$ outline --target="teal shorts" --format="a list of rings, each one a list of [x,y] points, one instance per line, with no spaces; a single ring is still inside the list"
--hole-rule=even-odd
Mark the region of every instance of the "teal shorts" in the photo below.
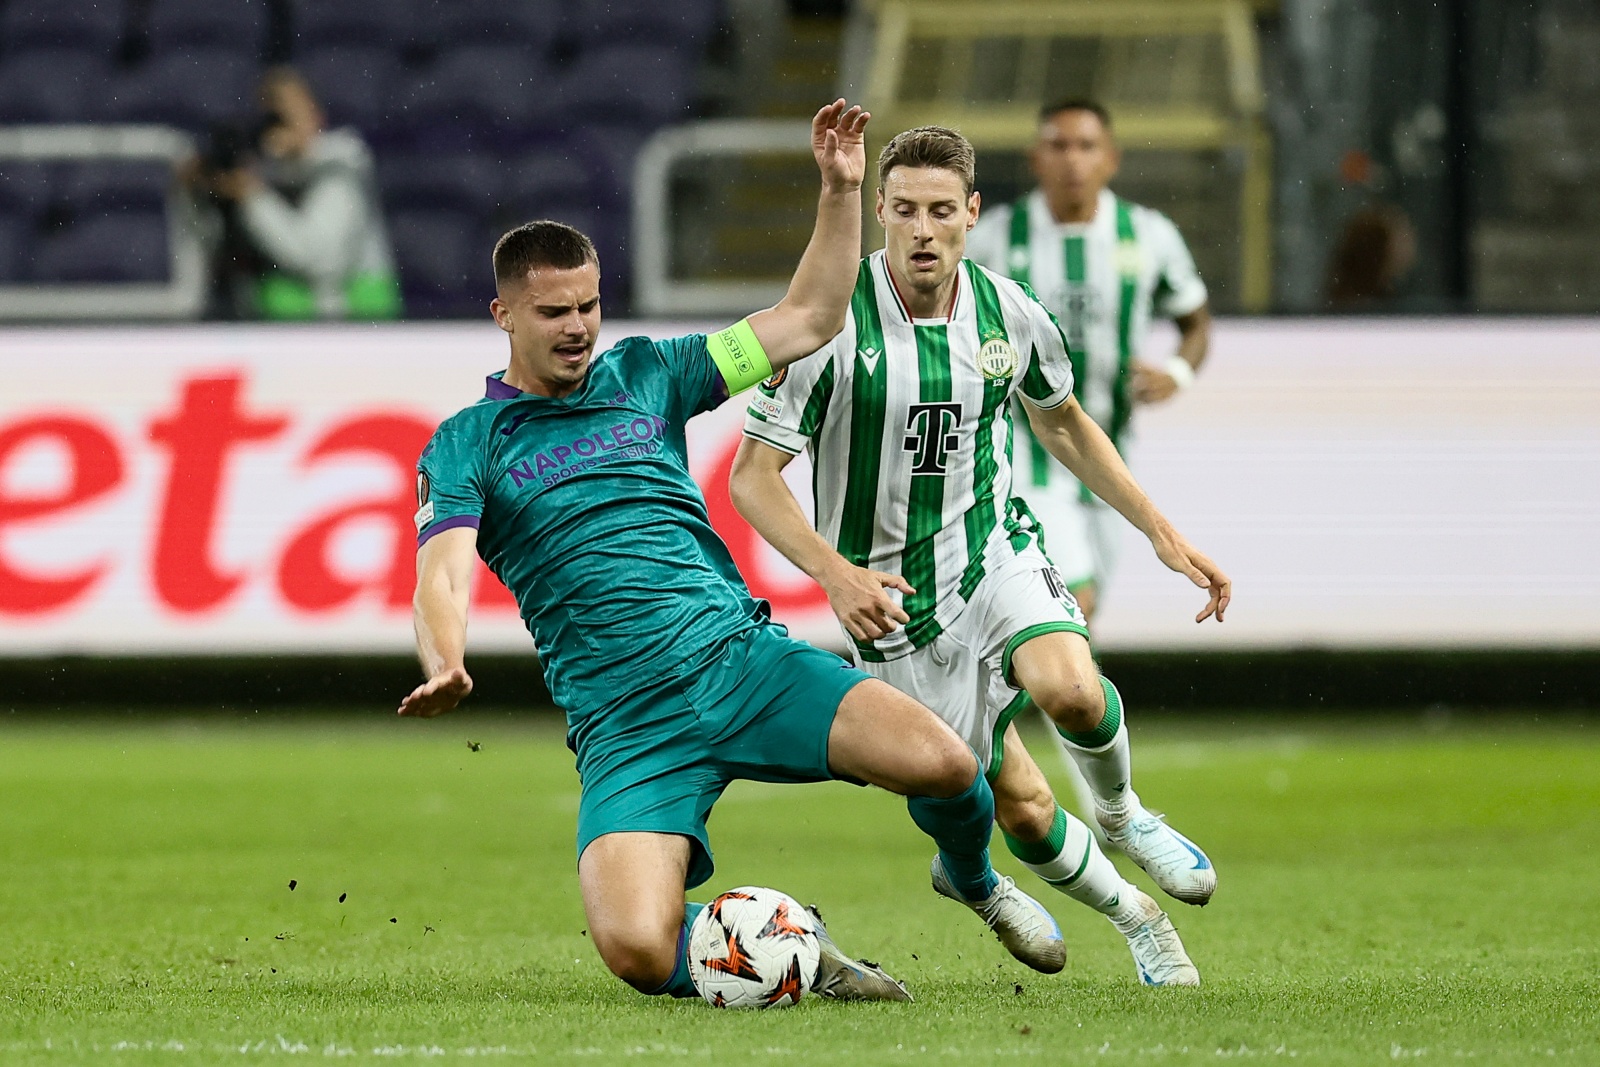
[[[764,624],[729,639],[668,681],[571,720],[568,743],[575,749],[582,786],[577,833],[578,856],[596,838],[613,832],[640,831],[683,835],[692,842],[686,889],[708,881],[715,869],[705,823],[715,802],[733,779],[796,784],[829,780],[828,738],[837,709],[848,690],[870,677],[836,656],[788,637],[782,626]]]

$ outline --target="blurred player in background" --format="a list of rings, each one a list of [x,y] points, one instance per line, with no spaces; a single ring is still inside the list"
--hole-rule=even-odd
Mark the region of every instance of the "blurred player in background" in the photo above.
[[[1164,214],[1117,197],[1108,187],[1121,162],[1107,110],[1092,101],[1068,101],[1045,108],[1029,161],[1040,185],[1018,202],[988,209],[969,237],[968,255],[979,263],[1031,287],[1065,327],[1076,374],[1075,394],[1081,406],[1121,450],[1135,404],[1166,401],[1187,387],[1206,358],[1211,333],[1206,288],[1176,227]],[[1048,532],[1048,551],[1091,623],[1102,588],[1114,567],[1120,519],[1028,434],[1018,443],[1015,486]],[[1143,361],[1153,316],[1173,318],[1181,335],[1176,353],[1159,366]]]
[[[1107,832],[1167,893],[1190,903],[1205,904],[1215,887],[1215,873],[1202,851],[1144,809],[1132,788],[1129,746],[1119,694],[1094,666],[1083,616],[1041,549],[1039,528],[1011,499],[1011,404],[1016,398],[1045,448],[1144,532],[1161,560],[1211,593],[1198,621],[1226,610],[1229,580],[1174,529],[1136,485],[1111,443],[1078,403],[1068,345],[1053,317],[1025,287],[962,258],[967,234],[979,215],[972,146],[953,130],[925,126],[895,136],[880,155],[877,209],[888,247],[861,262],[846,329],[815,355],[777,374],[753,398],[730,484],[734,504],[763,537],[822,586],[851,639],[858,666],[933,707],[966,739],[993,782],[999,824],[1011,851],[1042,879],[1106,916],[1127,940],[1143,982],[1194,986],[1200,978],[1162,908],[1119,875],[1084,824],[1061,809],[1011,722],[1031,701],[1047,713],[1094,787],[1094,815]],[[810,526],[781,473],[801,450],[809,450],[815,472],[816,530]],[[935,859],[933,887],[959,901]]]
[[[988,210],[969,238],[971,258],[1032,288],[1064,326],[1073,355],[1078,403],[1122,451],[1135,404],[1166,401],[1190,385],[1207,355],[1211,328],[1207,292],[1178,229],[1164,214],[1117,197],[1107,186],[1119,170],[1120,154],[1107,110],[1093,101],[1071,100],[1044,107],[1029,161],[1039,186],[1015,203]],[[1016,445],[1015,488],[1047,530],[1047,551],[1091,623],[1116,561],[1122,519],[1057,461],[1031,432],[1023,433]],[[1145,360],[1151,320],[1157,315],[1175,320],[1180,337],[1177,351],[1159,366]],[[1089,791],[1070,757],[1066,762],[1082,812],[1093,810]]]
[[[907,796],[913,820],[935,840],[951,881],[1013,953],[1038,968],[1060,970],[1065,956],[1060,931],[1046,911],[989,865],[994,796],[969,748],[926,707],[772,625],[766,603],[753,599],[708,519],[704,498],[688,470],[684,423],[823,345],[843,327],[859,250],[866,114],[841,100],[816,114],[811,141],[824,183],[814,232],[783,301],[719,333],[658,342],[632,337],[590,361],[600,324],[598,259],[587,236],[556,222],[532,222],[505,235],[495,247],[495,322],[510,336],[510,367],[488,379],[486,397],[442,423],[419,461],[418,574],[414,616],[426,681],[402,701],[400,714],[427,717],[447,711],[472,689],[464,664],[468,601],[475,552],[514,594],[537,645],[552,696],[565,711],[582,784],[578,821],[579,878],[591,937],[611,972],[645,993],[692,997],[685,936],[700,905],[685,905],[685,889],[703,884],[714,871],[705,820],[732,780],[867,782]],[[844,958],[825,936],[815,992],[843,999],[909,999],[904,988],[873,965]]]

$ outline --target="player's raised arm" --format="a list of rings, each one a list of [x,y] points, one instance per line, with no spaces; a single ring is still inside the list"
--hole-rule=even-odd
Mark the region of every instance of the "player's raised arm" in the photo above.
[[[1094,494],[1121,514],[1148,537],[1158,557],[1168,567],[1189,577],[1194,584],[1209,591],[1209,602],[1196,619],[1198,623],[1213,615],[1221,622],[1231,597],[1231,581],[1211,560],[1192,547],[1147,497],[1102,429],[1088,415],[1073,397],[1048,411],[1029,403],[1024,405],[1030,423],[1039,442]]]
[[[464,667],[465,636],[472,574],[476,552],[477,529],[459,526],[430,537],[417,551],[418,577],[413,606],[418,656],[427,680],[402,700],[398,710],[399,715],[430,718],[450,710],[472,691],[472,682]]]
[[[861,185],[866,171],[864,133],[870,115],[841,99],[817,112],[812,125],[812,148],[821,173],[822,188],[814,231],[783,299],[773,307],[750,316],[748,322],[773,371],[817,351],[843,329],[861,252]]]

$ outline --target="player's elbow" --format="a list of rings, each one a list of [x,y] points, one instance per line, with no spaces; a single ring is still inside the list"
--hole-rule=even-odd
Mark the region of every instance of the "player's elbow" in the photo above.
[[[812,309],[810,315],[811,335],[808,339],[809,351],[814,352],[830,342],[845,329],[847,321],[847,305],[830,305],[826,307]]]
[[[748,521],[756,510],[755,501],[763,475],[758,461],[755,457],[753,448],[745,440],[737,451],[731,469],[728,483],[730,499],[738,513]]]

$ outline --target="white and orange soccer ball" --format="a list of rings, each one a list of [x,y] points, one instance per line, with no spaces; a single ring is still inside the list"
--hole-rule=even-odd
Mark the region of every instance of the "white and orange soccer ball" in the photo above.
[[[688,934],[688,959],[691,978],[700,993],[712,1006],[730,1008],[780,1008],[796,1004],[815,981],[821,959],[815,919],[793,898],[772,888],[748,886],[730,890],[711,901],[695,920]]]

